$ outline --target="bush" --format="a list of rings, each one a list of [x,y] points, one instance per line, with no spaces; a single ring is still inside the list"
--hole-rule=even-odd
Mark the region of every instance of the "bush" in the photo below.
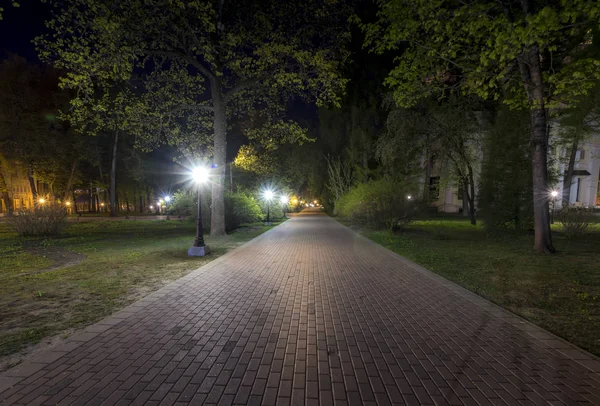
[[[168,208],[168,213],[172,215],[187,216],[195,220],[197,219],[197,191],[186,191],[178,190],[173,195],[172,200]],[[208,231],[210,230],[210,203],[211,195],[209,190],[202,189],[202,214],[203,230]]]
[[[342,217],[356,224],[376,228],[387,228],[393,231],[401,230],[412,221],[419,207],[419,203],[415,198],[409,199],[411,187],[401,180],[390,178],[385,178],[378,180],[373,180],[358,185],[352,188],[343,196],[339,199],[336,205],[336,212]]]
[[[557,221],[560,223],[565,234],[569,238],[575,238],[583,235],[587,229],[592,220],[593,210],[591,209],[580,207],[565,207],[558,212],[556,216]]]
[[[42,206],[39,206],[32,210],[27,210],[19,211],[16,215],[7,217],[7,221],[12,228],[21,236],[50,236],[57,235],[63,230],[67,223],[67,214],[65,208],[57,204],[46,204]]]
[[[261,220],[263,216],[263,214],[258,204],[255,199],[248,195],[243,193],[230,193],[226,195],[225,202],[225,208],[226,230],[232,230],[244,223],[249,223]]]

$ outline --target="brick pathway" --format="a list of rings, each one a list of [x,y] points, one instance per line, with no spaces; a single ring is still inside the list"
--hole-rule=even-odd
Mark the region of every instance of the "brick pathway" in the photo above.
[[[104,405],[239,404],[274,405],[301,404],[343,405],[350,404],[573,404],[577,402],[600,405],[600,360],[447,281],[370,242],[323,215],[298,216],[245,245],[69,339],[63,346],[0,375],[0,399],[7,404],[100,404]]]

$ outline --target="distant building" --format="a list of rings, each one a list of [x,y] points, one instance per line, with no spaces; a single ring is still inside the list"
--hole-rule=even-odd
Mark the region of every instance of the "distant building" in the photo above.
[[[596,134],[580,144],[577,153],[571,185],[570,198],[570,205],[583,207],[596,208],[600,207],[600,190],[599,186],[600,178],[600,134]],[[556,189],[559,193],[555,203],[557,208],[562,207],[562,193],[565,186],[563,183],[568,163],[568,156],[570,152],[567,148],[556,148],[554,152],[560,176]]]
[[[577,152],[571,187],[570,200],[570,205],[591,208],[600,208],[600,134],[596,134],[581,143]],[[428,182],[429,187],[430,205],[441,212],[455,213],[463,210],[463,196],[462,189],[453,178],[451,174],[452,170],[445,162],[434,162]],[[552,151],[554,161],[558,167],[553,169],[559,172],[558,183],[554,189],[559,192],[555,202],[557,208],[561,208],[564,177],[568,163],[568,156],[570,152],[567,147],[555,147]],[[475,184],[478,188],[483,158],[483,154],[480,150],[481,159],[474,163]]]
[[[0,162],[0,170],[4,180],[12,206],[13,211],[16,211],[24,209],[29,209],[33,207],[33,196],[27,175],[26,166],[14,161],[3,159]],[[0,198],[0,213],[6,213],[8,209],[4,200]]]

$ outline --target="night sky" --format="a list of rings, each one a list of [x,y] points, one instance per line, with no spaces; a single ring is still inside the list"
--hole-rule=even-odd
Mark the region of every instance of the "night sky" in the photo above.
[[[45,29],[44,22],[49,15],[49,6],[43,3],[39,0],[20,0],[21,6],[15,9],[10,5],[8,0],[0,0],[4,8],[4,18],[0,23],[0,47],[1,53],[0,58],[5,59],[8,53],[15,53],[21,55],[31,62],[39,62],[32,40],[37,36],[43,33]]]

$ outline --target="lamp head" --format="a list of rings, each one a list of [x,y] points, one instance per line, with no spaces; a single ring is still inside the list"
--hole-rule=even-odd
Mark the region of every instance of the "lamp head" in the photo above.
[[[203,166],[196,166],[192,171],[192,177],[196,183],[202,183],[208,180],[209,172],[207,168]]]
[[[272,199],[274,196],[274,192],[272,190],[268,189],[266,190],[265,190],[263,194],[264,194],[264,198],[268,201],[272,200]]]

